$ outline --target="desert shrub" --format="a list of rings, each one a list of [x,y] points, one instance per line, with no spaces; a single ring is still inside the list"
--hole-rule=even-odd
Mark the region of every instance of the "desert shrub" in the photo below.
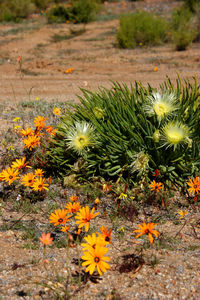
[[[200,148],[200,141],[199,126],[200,114],[199,105],[200,89],[195,80],[193,84],[186,80],[184,86],[179,78],[175,88],[169,79],[161,85],[159,91],[150,86],[144,87],[140,82],[129,88],[125,85],[114,83],[110,90],[103,88],[96,92],[92,92],[82,89],[83,96],[79,97],[81,103],[73,105],[73,112],[69,109],[67,113],[61,120],[58,130],[58,134],[48,152],[51,167],[59,173],[68,174],[74,173],[85,179],[100,175],[108,180],[120,177],[133,183],[141,180],[149,175],[156,169],[160,169],[164,179],[179,184],[188,176],[199,172],[200,162],[199,152]]]
[[[47,15],[49,23],[50,22],[61,23],[66,21],[68,20],[73,22],[74,23],[87,23],[95,19],[96,14],[98,10],[100,7],[99,1],[87,0],[74,0],[71,2],[67,4],[69,5],[64,5],[60,4],[55,7],[52,7],[49,11]]]
[[[6,0],[2,0],[0,4],[0,21],[18,21],[21,19],[26,17],[34,11],[35,7],[31,0],[12,0],[8,1]]]
[[[172,28],[172,40],[175,46],[176,50],[185,50],[192,42],[195,38],[197,34],[196,28],[195,30],[194,27],[194,20],[193,15],[191,11],[182,7],[175,10],[172,15],[172,20],[171,24]]]
[[[122,15],[120,19],[120,27],[117,33],[117,40],[119,47],[124,48],[133,48],[139,45],[154,45],[159,44],[166,41],[167,35],[167,30],[168,24],[165,20],[160,17],[153,16],[153,15],[144,11],[140,11],[135,13],[127,15]]]

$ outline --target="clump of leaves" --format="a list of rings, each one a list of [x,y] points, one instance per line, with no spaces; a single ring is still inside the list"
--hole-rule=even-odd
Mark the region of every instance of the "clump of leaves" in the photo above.
[[[172,20],[171,24],[172,28],[172,40],[175,46],[175,49],[179,51],[186,50],[188,46],[192,43],[195,38],[197,34],[197,32],[194,25],[194,21],[193,14],[190,10],[183,7],[180,8],[175,10],[172,15]]]
[[[199,109],[199,100],[200,90],[196,80],[192,83],[186,80],[184,85],[179,77],[175,86],[168,80],[161,85],[159,90],[149,86],[145,87],[139,82],[129,88],[124,84],[114,83],[110,90],[103,88],[96,92],[92,92],[82,89],[83,95],[79,97],[81,103],[73,105],[73,112],[69,109],[58,127],[58,134],[48,152],[52,168],[60,173],[66,174],[74,173],[85,179],[100,175],[107,180],[121,178],[133,183],[150,178],[155,169],[161,170],[162,180],[168,180],[176,184],[181,184],[185,178],[199,172],[200,161],[199,156],[199,141],[200,137],[198,128],[200,114]]]

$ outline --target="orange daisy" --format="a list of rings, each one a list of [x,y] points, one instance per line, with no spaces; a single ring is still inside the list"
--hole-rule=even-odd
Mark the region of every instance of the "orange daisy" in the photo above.
[[[66,223],[71,216],[72,215],[68,216],[65,215],[67,215],[67,211],[64,209],[57,209],[59,210],[55,210],[55,212],[50,214],[49,220],[50,218],[50,223],[54,223],[54,227],[55,226],[63,224],[67,224]]]
[[[190,192],[198,195],[198,194],[200,190],[200,181],[199,177],[194,178],[194,176],[192,180],[189,178],[189,182],[186,183],[191,187],[187,190]]]
[[[147,225],[144,221],[142,225],[138,225],[138,226],[140,229],[133,230],[135,231],[132,232],[136,232],[140,233],[135,237],[137,238],[145,234],[147,234],[149,238],[150,243],[152,244],[153,242],[153,238],[152,234],[153,234],[157,237],[161,234],[156,230],[152,229],[158,224],[152,223],[147,223]]]
[[[100,229],[102,233],[103,234],[98,233],[98,235],[103,237],[103,238],[107,243],[111,243],[111,235],[112,229],[109,229],[109,232],[106,227],[102,226],[102,228]]]
[[[14,181],[20,177],[16,176],[18,175],[19,171],[9,167],[9,168],[6,169],[1,172],[3,174],[1,175],[3,180],[7,182],[8,182],[9,186]]]
[[[73,202],[75,203],[69,202],[65,207],[68,213],[75,213],[79,211],[81,207],[79,202]]]
[[[72,201],[77,201],[78,200],[78,196],[72,196],[70,197],[70,201],[74,202]]]
[[[54,130],[52,126],[46,126],[46,130],[50,135],[55,136],[55,135],[57,131],[55,128]]]
[[[66,223],[65,225],[61,227],[61,231],[64,232],[68,232],[71,226],[70,225],[66,226]]]
[[[35,179],[35,175],[32,173],[29,173],[25,174],[23,177],[22,175],[21,182],[22,184],[27,187],[32,187],[32,186],[34,183]]]
[[[28,136],[27,139],[24,139],[24,143],[26,148],[28,148],[31,152],[35,146],[36,147],[37,147],[40,141],[40,137],[36,135],[32,135],[34,136]]]
[[[47,186],[49,186],[49,185],[45,183],[45,178],[39,177],[40,178],[36,178],[34,182],[31,187],[33,187],[31,188],[35,191],[42,191],[43,189],[48,190]]]
[[[27,161],[25,164],[26,158],[26,157],[21,158],[23,159],[16,159],[16,161],[12,163],[11,167],[14,169],[16,169],[20,170],[26,168],[24,167],[30,168],[32,167],[27,165],[28,163]]]
[[[35,170],[35,176],[43,176],[44,172],[43,170],[38,168],[38,169]]]
[[[45,234],[43,231],[41,238],[40,236],[39,239],[44,245],[50,245],[52,243],[53,239],[51,236],[51,234],[49,233]]]
[[[20,132],[20,134],[25,137],[27,136],[31,136],[34,135],[34,130],[32,128],[28,128],[24,130],[23,128]]]
[[[159,183],[155,182],[155,180],[153,180],[149,186],[151,189],[151,191],[156,190],[158,193],[161,188],[162,190],[163,184],[161,182],[157,182]]]
[[[90,213],[89,208],[87,205],[86,207],[80,208],[80,209],[76,216],[75,215],[75,219],[77,219],[79,220],[75,223],[80,225],[77,227],[82,228],[84,225],[85,227],[85,228],[86,233],[89,229],[90,224],[90,220],[95,218],[98,214],[99,216],[99,212],[95,213],[94,214],[95,208],[92,209]]]
[[[34,121],[35,127],[38,129],[36,130],[40,130],[45,127],[45,125],[46,117],[43,117],[39,116],[35,118]]]

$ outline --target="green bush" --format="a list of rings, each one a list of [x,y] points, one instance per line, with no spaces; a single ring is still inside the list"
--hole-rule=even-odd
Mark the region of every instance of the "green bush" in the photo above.
[[[103,88],[94,93],[83,89],[83,96],[79,97],[81,104],[73,104],[73,112],[69,109],[58,127],[58,135],[48,150],[51,168],[65,175],[74,173],[85,179],[90,179],[94,176],[101,176],[107,179],[116,179],[120,176],[132,183],[142,180],[144,176],[148,178],[155,169],[159,169],[164,179],[178,184],[182,183],[184,179],[193,174],[199,174],[200,160],[200,135],[199,131],[200,111],[199,106],[200,88],[196,82],[192,83],[186,80],[184,86],[179,78],[175,88],[169,79],[161,85],[159,91],[148,85],[148,89],[137,82],[130,89],[125,85],[114,83],[110,90]]]
[[[18,21],[21,19],[26,17],[30,14],[34,12],[35,8],[34,4],[30,1],[32,0],[12,0],[6,1],[8,0],[2,0],[0,4],[0,21]]]
[[[185,50],[193,41],[197,35],[197,31],[194,28],[194,20],[193,15],[191,11],[182,7],[175,10],[172,15],[172,20],[171,24],[172,28],[172,40],[175,45],[176,50]]]
[[[196,12],[196,11],[200,5],[200,0],[184,0],[184,6],[192,12]]]
[[[68,20],[73,22],[74,23],[87,23],[95,19],[96,14],[98,11],[100,7],[99,1],[91,0],[73,0],[69,5],[65,6],[60,4],[55,7],[52,7],[49,11],[47,15],[48,21],[52,23],[62,23],[67,21]]]
[[[165,20],[160,17],[153,16],[153,15],[144,11],[140,11],[132,14],[126,15],[122,15],[120,19],[120,27],[117,33],[117,40],[119,47],[124,48],[134,48],[140,45],[156,45],[166,41],[167,37],[167,32],[168,24]]]

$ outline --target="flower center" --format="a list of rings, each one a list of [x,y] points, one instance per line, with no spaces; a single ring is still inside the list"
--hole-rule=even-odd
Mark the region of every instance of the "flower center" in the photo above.
[[[107,236],[106,235],[105,241],[109,242],[110,240],[111,239]]]
[[[13,176],[11,175],[10,174],[9,179],[13,179]]]
[[[44,186],[41,185],[39,185],[38,188],[40,189]]]
[[[146,234],[150,233],[149,229],[146,229],[145,231],[145,235]]]
[[[100,259],[99,257],[95,257],[94,260],[95,263],[99,263]]]
[[[167,105],[165,104],[167,103],[157,103],[154,105],[154,109],[155,113],[159,116],[162,116],[170,111],[169,110],[169,109]]]
[[[58,221],[60,223],[64,222],[63,221],[63,218],[59,218]]]

